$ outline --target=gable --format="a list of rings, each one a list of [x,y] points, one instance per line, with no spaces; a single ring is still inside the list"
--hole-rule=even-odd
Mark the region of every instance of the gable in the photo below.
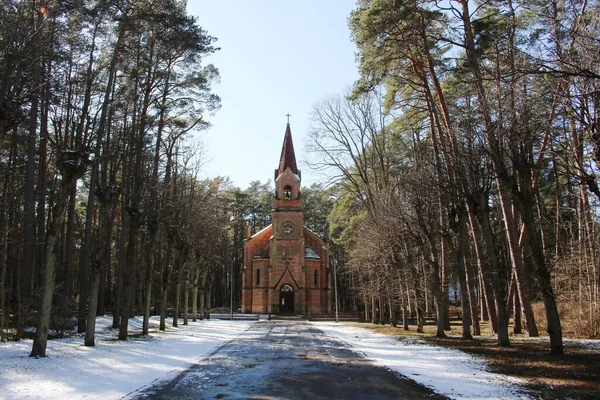
[[[303,235],[305,239],[305,245],[310,248],[310,250],[320,258],[322,253],[322,248],[326,245],[324,241],[316,234],[311,231],[306,227],[303,227]],[[310,257],[313,258],[315,257]]]
[[[250,259],[254,258],[257,255],[268,245],[271,238],[273,234],[272,224],[262,230],[256,233],[248,239],[246,245],[247,253],[247,257]]]
[[[280,284],[286,275],[287,274],[291,278],[291,282],[289,283],[293,283],[294,289],[295,290],[299,289],[300,287],[290,270],[287,266],[284,272],[283,272],[277,281],[274,286],[278,288]]]

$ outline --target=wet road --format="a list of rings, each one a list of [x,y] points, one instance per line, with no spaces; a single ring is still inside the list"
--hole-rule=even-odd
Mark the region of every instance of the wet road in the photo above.
[[[166,399],[312,399],[444,399],[434,394],[430,390],[369,361],[340,341],[326,335],[307,322],[277,321],[265,321],[254,324],[239,338],[222,346],[209,357],[202,360],[166,384],[145,390],[139,398]]]

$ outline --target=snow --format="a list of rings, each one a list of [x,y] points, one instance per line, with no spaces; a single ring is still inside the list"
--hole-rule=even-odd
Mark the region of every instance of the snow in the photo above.
[[[67,398],[90,399],[109,399],[134,398],[143,394],[143,389],[157,383],[166,383],[193,364],[212,354],[223,344],[240,337],[247,338],[258,333],[247,331],[255,321],[240,320],[228,321],[214,319],[192,322],[187,327],[180,323],[179,328],[168,327],[165,332],[157,332],[158,318],[150,319],[151,337],[132,337],[126,341],[117,341],[118,332],[110,328],[112,319],[100,316],[97,321],[96,347],[84,347],[82,335],[48,341],[47,358],[29,358],[32,341],[0,343],[0,399],[63,399]],[[340,339],[377,363],[451,398],[470,399],[529,399],[521,384],[521,380],[489,372],[485,361],[460,351],[427,344],[417,339],[398,339],[393,336],[379,334],[364,328],[330,322],[312,322],[315,326],[331,336]],[[600,340],[565,340],[593,348],[600,348]],[[130,333],[141,332],[141,316],[130,319]]]
[[[417,339],[407,339],[399,340],[391,335],[380,334],[364,328],[340,324],[333,322],[312,322],[316,327],[331,336],[342,340],[375,362],[430,388],[440,394],[456,399],[530,399],[518,385],[525,382],[518,379],[486,371],[487,366],[484,360],[472,356],[462,351],[427,344]]]
[[[600,340],[596,339],[563,339],[563,343],[568,344],[577,345],[583,347],[590,348],[588,349],[600,350]]]
[[[588,350],[600,350],[600,339],[578,339],[564,338],[563,336],[563,345],[567,346],[584,348]],[[548,336],[542,335],[538,337],[529,337],[524,335],[520,335],[512,338],[515,343],[524,342],[540,343],[545,345],[550,346],[550,341]]]
[[[230,321],[208,320],[192,322],[185,326],[180,323],[178,328],[168,327],[166,331],[151,333],[150,337],[131,338],[125,342],[116,340],[119,331],[109,329],[113,319],[100,316],[97,321],[96,347],[84,347],[82,336],[48,341],[47,357],[38,359],[28,357],[32,344],[30,340],[0,344],[0,399],[61,399],[70,398],[93,399],[119,399],[125,396],[133,396],[137,390],[154,383],[170,380],[194,363],[214,352],[221,345],[241,335],[254,322],[248,321]],[[130,320],[130,332],[136,333],[141,331],[141,316]],[[151,330],[158,328],[158,318],[152,318],[150,322]]]

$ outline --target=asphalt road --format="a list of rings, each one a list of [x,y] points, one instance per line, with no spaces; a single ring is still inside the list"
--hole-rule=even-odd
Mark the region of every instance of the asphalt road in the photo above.
[[[329,337],[309,323],[293,321],[264,321],[252,325],[241,338],[224,344],[211,355],[182,373],[165,385],[147,388],[138,398],[163,399],[336,399],[445,399],[422,386],[383,367],[375,365],[340,341]]]

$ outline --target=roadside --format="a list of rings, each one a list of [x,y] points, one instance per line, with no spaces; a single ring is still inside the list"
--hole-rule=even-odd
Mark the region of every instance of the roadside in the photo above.
[[[178,328],[169,327],[163,332],[158,331],[158,316],[150,320],[151,336],[141,336],[141,316],[130,319],[130,339],[126,341],[117,340],[118,331],[110,328],[112,318],[98,316],[97,323],[96,347],[83,347],[83,336],[77,335],[67,338],[48,341],[48,357],[38,359],[29,357],[32,340],[0,343],[0,399],[55,399],[76,398],[99,399],[120,399],[146,385],[169,380],[201,359],[209,355],[223,344],[244,333],[253,322],[247,321],[226,321],[204,320],[183,325],[181,319]]]
[[[463,340],[460,336],[460,327],[454,325],[452,330],[447,332],[448,338],[438,338],[434,337],[435,327],[426,325],[424,334],[418,334],[414,330],[406,332],[401,328],[363,323],[348,323],[347,325],[365,328],[376,332],[394,336],[400,340],[416,340],[450,349],[457,349],[485,360],[489,371],[501,374],[522,380],[521,384],[533,398],[555,400],[569,399],[576,400],[590,400],[600,398],[600,340],[564,339],[565,355],[561,356],[549,355],[548,337],[530,338],[525,335],[511,335],[511,347],[503,348],[497,346],[495,337],[489,334],[477,337],[473,340]]]
[[[444,396],[455,399],[530,399],[529,391],[521,385],[524,381],[507,375],[493,372],[488,370],[486,362],[480,358],[458,350],[427,343],[419,338],[377,333],[367,329],[369,324],[322,322],[313,322],[314,326],[335,338],[340,339],[353,347],[355,351],[364,353],[366,357]]]

